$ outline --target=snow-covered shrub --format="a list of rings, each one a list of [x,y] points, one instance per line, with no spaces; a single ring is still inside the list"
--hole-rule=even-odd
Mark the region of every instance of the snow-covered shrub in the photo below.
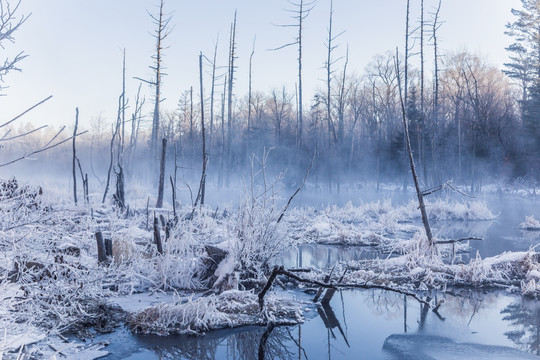
[[[465,283],[474,284],[482,283],[489,279],[493,276],[493,272],[491,267],[483,261],[478,252],[477,251],[476,258],[471,260],[468,264],[458,265],[458,269],[455,274],[455,278]]]
[[[437,220],[481,221],[486,220],[494,220],[496,217],[489,209],[486,202],[479,201],[463,202],[465,203],[439,199],[432,202],[431,201],[426,203],[426,208],[429,218]]]
[[[119,231],[112,234],[113,254],[114,260],[116,264],[136,261],[140,256],[140,252],[135,240],[146,237],[148,243],[151,235],[147,232],[133,226],[128,228],[119,230]]]
[[[163,254],[158,254],[155,245],[152,246],[152,256],[147,260],[156,263],[148,277],[154,282],[154,286],[165,290],[174,289],[205,289],[209,284],[205,283],[201,275],[206,271],[202,260],[205,255],[204,245],[218,242],[224,235],[223,225],[212,217],[209,209],[203,208],[191,219],[186,213],[179,217],[178,221],[170,230],[170,236],[166,241],[164,236],[162,240],[163,248]]]
[[[280,196],[283,174],[270,181],[266,174],[266,158],[269,153],[265,153],[261,161],[252,156],[252,173],[250,183],[239,206],[233,229],[235,238],[229,245],[229,249],[235,255],[238,269],[242,271],[244,276],[253,277],[259,277],[270,268],[272,260],[291,245],[290,239],[285,236],[280,218],[285,210],[285,205]],[[256,170],[255,161],[259,163],[260,169]]]
[[[526,216],[524,222],[520,223],[518,227],[523,230],[540,230],[540,222],[533,217],[535,216]]]

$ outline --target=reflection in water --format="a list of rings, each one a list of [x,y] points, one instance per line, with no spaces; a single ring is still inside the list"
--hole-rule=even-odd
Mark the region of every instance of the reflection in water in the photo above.
[[[336,337],[334,329],[338,329],[345,342],[350,349],[350,345],[346,335],[343,329],[332,308],[329,303],[324,303],[318,307],[317,305],[317,310],[320,317],[322,319],[325,326],[328,331],[329,335],[331,335],[334,340]]]
[[[291,339],[290,330],[286,327],[275,327],[271,325],[267,328],[257,327],[214,332],[203,337],[187,336],[170,336],[166,337],[152,336],[138,336],[139,344],[151,349],[153,354],[144,353],[139,357],[131,357],[135,359],[185,359],[202,360],[221,359],[241,360],[264,359],[295,359],[299,347]]]
[[[540,355],[540,305],[538,301],[528,300],[523,300],[520,302],[513,302],[500,312],[504,315],[503,320],[508,321],[512,330],[505,332],[505,335],[520,348],[536,354],[536,355]]]
[[[380,254],[372,248],[368,247],[337,245],[303,244],[297,248],[286,251],[281,257],[280,264],[288,268],[311,268],[328,269],[333,267],[336,263],[341,262],[356,261],[368,259],[376,259]]]
[[[539,352],[540,306],[532,302],[521,303],[519,297],[509,296],[503,293],[483,293],[469,290],[458,293],[430,293],[422,296],[432,298],[432,303],[437,303],[442,299],[446,300],[437,314],[415,300],[399,294],[376,290],[343,290],[336,293],[329,304],[310,307],[310,311],[305,311],[306,321],[303,325],[284,327],[251,327],[210,332],[205,337],[183,336],[159,337],[155,336],[137,336],[135,347],[151,349],[129,359],[231,359],[236,360],[259,359],[330,359],[359,358],[387,360],[401,358],[395,352],[389,353],[383,349],[385,342],[392,345],[394,350],[406,345],[407,341],[417,341],[423,345],[417,355],[431,355],[437,351],[437,346],[445,346],[451,359],[455,347],[482,355],[489,351],[504,351],[518,359],[528,358],[527,354],[511,351],[511,347],[518,347],[534,353]],[[313,296],[297,292],[298,297],[310,301]],[[412,349],[411,359],[418,358]],[[124,357],[110,357],[118,360]]]

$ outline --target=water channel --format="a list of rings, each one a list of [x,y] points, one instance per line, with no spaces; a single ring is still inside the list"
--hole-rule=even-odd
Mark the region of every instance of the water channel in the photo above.
[[[166,337],[133,335],[124,328],[109,336],[111,343],[106,349],[111,353],[107,359],[343,359],[540,359],[540,301],[526,299],[503,292],[486,292],[468,289],[455,293],[432,293],[432,299],[446,299],[438,314],[428,310],[415,300],[398,294],[375,290],[343,290],[335,294],[329,306],[309,306],[304,313],[306,320],[302,325],[275,328],[253,327],[214,331],[204,336],[172,336]],[[458,238],[464,236],[478,236],[485,240],[471,242],[470,252],[461,255],[465,258],[476,256],[477,251],[482,257],[494,256],[505,251],[524,251],[540,242],[540,232],[522,231],[518,226],[525,216],[533,215],[540,220],[540,209],[536,200],[494,198],[486,200],[491,210],[499,215],[496,220],[475,222],[433,222],[434,231],[442,237]],[[378,256],[368,248],[324,245],[306,245],[294,250],[283,259],[284,265],[326,268],[338,261],[356,260]],[[296,290],[294,295],[308,302],[312,296]]]

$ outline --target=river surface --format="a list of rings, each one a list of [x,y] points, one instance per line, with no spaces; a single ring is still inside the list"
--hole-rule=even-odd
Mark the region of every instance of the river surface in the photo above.
[[[105,337],[112,343],[105,349],[112,353],[107,359],[361,359],[520,359],[540,359],[540,306],[540,302],[501,292],[485,292],[469,290],[451,294],[433,293],[431,299],[437,301],[444,298],[445,302],[437,313],[428,310],[415,300],[402,295],[376,290],[342,290],[334,295],[328,307],[311,305],[305,313],[306,321],[300,325],[270,329],[262,327],[248,327],[231,330],[212,331],[205,336],[134,336],[124,329]],[[499,214],[496,220],[472,222],[433,222],[434,233],[443,238],[457,238],[469,236],[482,237],[483,241],[472,241],[470,250],[461,255],[464,261],[478,254],[483,257],[493,256],[506,251],[524,251],[540,243],[540,232],[519,230],[518,226],[526,216],[532,215],[540,219],[539,201],[532,199],[516,199],[509,196],[504,199],[497,198],[485,199],[493,213]],[[285,265],[290,266],[327,268],[339,261],[356,260],[378,256],[369,248],[321,245],[306,245],[292,251],[282,260]],[[296,297],[308,301],[313,296],[295,290]]]
[[[112,344],[106,349],[113,353],[108,359],[258,359],[262,357],[269,359],[458,359],[459,352],[467,352],[464,358],[523,359],[535,358],[539,350],[540,307],[538,303],[502,293],[489,293],[467,292],[457,295],[444,294],[445,301],[438,314],[424,308],[417,302],[401,295],[380,291],[344,290],[335,294],[329,307],[318,306],[306,313],[306,322],[300,326],[278,327],[269,332],[267,328],[251,327],[211,332],[204,337],[186,336],[132,336],[125,330],[115,333]],[[411,356],[409,347],[412,342],[415,349]],[[261,346],[261,341],[266,337],[266,346]],[[446,350],[441,344],[450,344]],[[479,357],[470,357],[475,353]]]

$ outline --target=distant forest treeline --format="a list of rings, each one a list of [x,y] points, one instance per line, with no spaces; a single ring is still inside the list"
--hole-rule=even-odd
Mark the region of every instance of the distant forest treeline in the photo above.
[[[209,160],[208,180],[225,184],[237,175],[247,173],[252,153],[261,158],[263,150],[272,148],[267,165],[278,170],[287,169],[286,179],[293,184],[301,181],[315,154],[310,181],[336,188],[345,183],[400,181],[408,177],[407,159],[404,153],[404,135],[401,117],[400,100],[393,54],[376,56],[363,75],[337,73],[331,83],[330,117],[327,110],[327,96],[322,90],[313,97],[304,113],[302,135],[299,131],[295,93],[283,88],[264,93],[256,90],[252,95],[250,113],[247,96],[234,98],[231,128],[227,127],[227,116],[223,110],[223,95],[216,99],[213,120],[206,109],[206,137]],[[418,71],[409,71],[409,90],[407,107],[413,151],[419,174],[426,186],[439,184],[451,179],[455,182],[475,186],[487,181],[506,181],[526,176],[537,177],[536,154],[528,154],[524,145],[530,138],[521,120],[516,93],[503,73],[469,52],[447,56],[438,79],[439,84],[437,107],[434,107],[433,83],[427,84],[422,102],[420,94]],[[175,146],[180,167],[200,172],[201,154],[200,102],[194,90],[183,93],[177,110],[161,112],[160,138],[168,138],[168,162],[173,161]],[[150,116],[133,115],[126,120],[124,144],[128,171],[149,156]],[[100,168],[107,163],[111,137],[111,125],[101,118],[93,118],[90,132],[77,139],[79,152],[87,164],[91,157],[95,167]],[[9,144],[5,155],[19,151],[30,142],[28,137]],[[45,143],[48,135],[38,131],[31,142]],[[65,160],[68,165],[71,154],[66,151]],[[55,154],[48,157],[59,159]]]
[[[157,47],[154,61],[155,79],[147,82],[156,89],[156,98],[145,100],[138,95],[128,105],[126,91],[120,98],[116,125],[98,116],[93,118],[89,132],[77,139],[79,158],[87,172],[90,167],[97,178],[102,178],[109,164],[109,158],[114,158],[114,170],[121,164],[128,177],[142,176],[141,168],[156,173],[162,137],[168,140],[167,164],[172,173],[175,156],[177,169],[196,178],[202,164],[203,115],[206,153],[208,157],[207,182],[226,187],[240,176],[249,176],[252,153],[260,160],[266,150],[272,149],[266,165],[275,172],[286,170],[285,185],[298,186],[314,158],[309,181],[316,187],[339,190],[341,186],[356,186],[364,182],[410,182],[404,139],[401,104],[404,100],[414,156],[423,187],[435,186],[450,180],[477,190],[487,182],[537,181],[540,174],[538,120],[533,110],[540,95],[539,77],[540,61],[525,60],[525,54],[532,54],[519,29],[521,23],[509,24],[509,34],[518,40],[509,50],[521,54],[521,58],[512,57],[513,64],[506,66],[516,71],[503,71],[491,65],[484,59],[470,52],[439,54],[436,45],[428,56],[426,44],[421,48],[422,62],[414,68],[409,50],[403,55],[392,52],[375,56],[361,75],[348,70],[348,55],[337,62],[333,53],[331,27],[329,34],[327,76],[324,87],[316,89],[311,99],[302,99],[301,88],[278,88],[265,92],[250,89],[247,95],[236,94],[227,77],[235,79],[235,72],[249,70],[236,68],[234,35],[236,20],[231,26],[231,43],[227,75],[220,77],[209,77],[201,62],[201,74],[205,73],[203,103],[201,107],[201,90],[198,84],[183,92],[174,111],[161,109],[159,84],[162,80],[160,70],[162,58],[160,41],[167,33],[168,18],[162,20],[161,14],[155,17]],[[7,143],[2,155],[7,158],[15,156],[31,144],[44,144],[53,133],[37,132]],[[66,145],[41,156],[70,164],[71,155]],[[435,39],[438,25],[435,18],[431,34],[426,26],[424,38]],[[535,11],[540,14],[539,5],[532,5],[517,18]],[[215,73],[215,63],[205,58],[206,67],[211,64]],[[426,63],[431,63],[429,74],[424,68]]]

